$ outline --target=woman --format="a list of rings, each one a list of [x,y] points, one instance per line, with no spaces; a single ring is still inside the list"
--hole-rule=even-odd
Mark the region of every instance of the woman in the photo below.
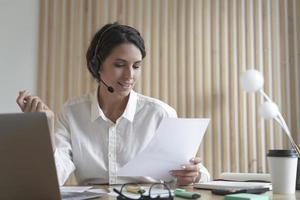
[[[141,73],[142,61],[146,54],[143,39],[137,30],[132,27],[115,23],[106,25],[97,32],[93,38],[87,52],[86,57],[89,71],[98,82],[98,89],[94,92],[69,101],[65,103],[58,117],[55,129],[52,134],[55,161],[60,185],[64,184],[70,174],[74,171],[79,184],[107,183],[112,184],[133,181],[134,178],[116,177],[117,170],[127,163],[146,147],[164,117],[177,117],[176,111],[168,105],[158,100],[138,94],[132,90]],[[200,179],[205,181],[209,179],[209,174],[198,158],[193,158],[190,162],[182,166],[182,170],[171,170],[170,174],[177,178],[178,185],[188,185]],[[50,122],[53,126],[54,114],[43,102],[39,97],[31,96],[28,91],[21,91],[17,99],[18,104],[23,112],[46,112]],[[138,177],[136,181],[154,181],[147,177]]]

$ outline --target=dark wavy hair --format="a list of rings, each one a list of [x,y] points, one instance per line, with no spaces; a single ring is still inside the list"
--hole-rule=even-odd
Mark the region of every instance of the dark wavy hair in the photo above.
[[[141,52],[143,59],[146,55],[144,41],[139,32],[135,28],[126,25],[122,25],[117,22],[111,24],[107,24],[100,29],[94,36],[90,44],[86,54],[86,58],[88,69],[94,78],[99,82],[100,80],[99,70],[105,60],[109,55],[114,48],[121,44],[126,43],[131,43],[135,45]]]

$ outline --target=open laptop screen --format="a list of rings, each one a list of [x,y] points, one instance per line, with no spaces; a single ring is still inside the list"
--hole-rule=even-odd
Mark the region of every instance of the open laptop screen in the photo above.
[[[46,115],[43,113],[18,113],[16,114],[0,114],[0,175],[1,179],[0,184],[0,199],[52,199],[50,200],[60,199],[60,196],[56,171],[51,143],[49,130]]]

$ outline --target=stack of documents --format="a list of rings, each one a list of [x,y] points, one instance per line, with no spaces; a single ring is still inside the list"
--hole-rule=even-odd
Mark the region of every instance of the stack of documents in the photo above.
[[[202,183],[198,183],[194,184],[194,187],[200,189],[230,189],[250,189],[263,188],[267,188],[272,189],[272,186],[270,182],[270,175],[268,174],[248,173],[224,173],[219,177],[222,179]]]
[[[200,189],[246,189],[263,188],[267,188],[271,189],[271,183],[257,182],[248,182],[230,181],[211,181],[203,183],[198,183],[194,184],[194,187]]]
[[[60,187],[60,191],[62,199],[63,200],[80,200],[91,199],[100,197],[104,194],[108,194],[109,191],[104,189],[93,189],[93,187],[89,186],[62,186],[64,187]]]
[[[241,181],[249,181],[256,182],[254,181],[261,182],[271,182],[271,178],[270,174],[266,173],[235,173],[225,172],[221,174],[220,179],[226,180]]]

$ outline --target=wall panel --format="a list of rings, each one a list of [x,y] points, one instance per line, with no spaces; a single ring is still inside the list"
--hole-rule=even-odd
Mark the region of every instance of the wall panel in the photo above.
[[[247,69],[259,69],[265,76],[265,90],[279,106],[291,129],[294,138],[300,141],[300,80],[299,58],[300,38],[300,2],[296,0],[153,0],[75,0],[41,0],[40,9],[39,66],[39,83],[38,94],[57,113],[66,99],[88,92],[96,87],[96,83],[89,74],[86,65],[85,54],[92,36],[103,24],[116,21],[133,26],[139,29],[145,40],[147,51],[147,56],[144,61],[141,77],[134,89],[139,92],[165,101],[176,109],[179,117],[207,117],[212,119],[198,153],[202,158],[204,163],[216,179],[222,171],[243,172],[267,172],[266,153],[269,148],[286,148],[289,144],[278,124],[260,118],[258,109],[263,100],[258,94],[244,94],[239,85],[239,76]]]

